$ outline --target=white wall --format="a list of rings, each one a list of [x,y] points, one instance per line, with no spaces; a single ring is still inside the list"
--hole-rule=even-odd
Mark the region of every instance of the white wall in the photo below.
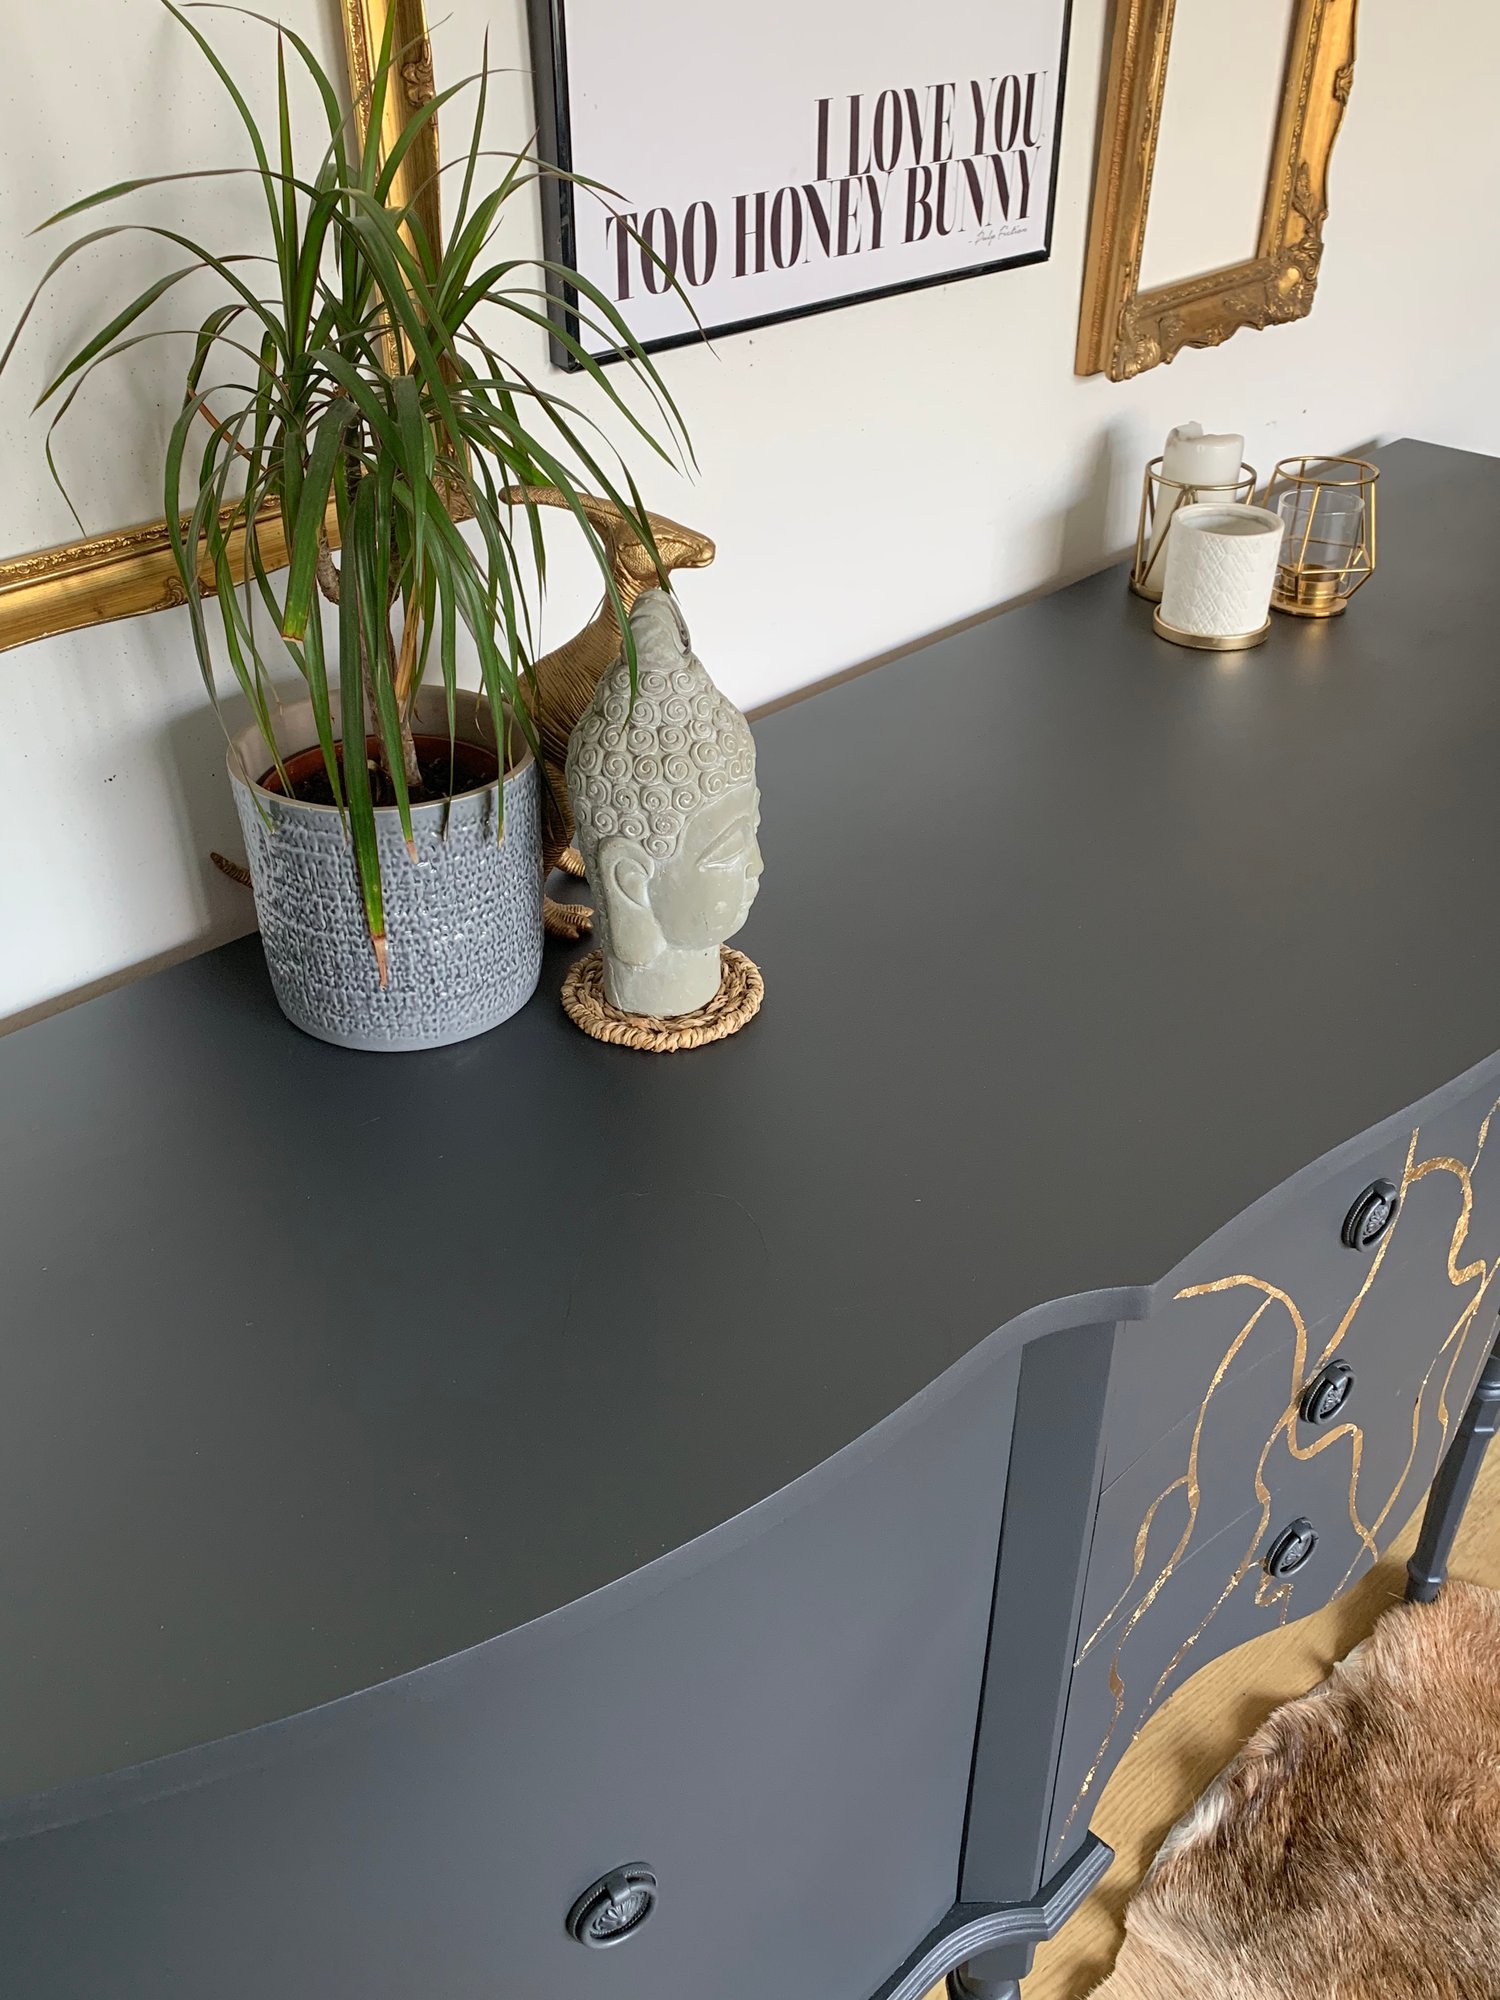
[[[1237,338],[1123,386],[1072,374],[1106,0],[1076,0],[1053,260],[1049,264],[853,308],[662,357],[693,431],[702,473],[693,487],[653,476],[648,501],[718,537],[718,565],[682,585],[699,652],[742,706],[766,701],[1105,560],[1130,539],[1141,465],[1174,421],[1245,430],[1253,462],[1403,433],[1500,453],[1496,359],[1500,282],[1492,217],[1500,205],[1500,151],[1490,101],[1500,62],[1500,12],[1486,0],[1366,7],[1353,97],[1335,157],[1327,252],[1316,310],[1306,323]],[[0,886],[0,1020],[14,1022],[95,982],[246,927],[248,898],[214,873],[207,850],[237,847],[218,742],[179,613],[42,641],[0,659],[0,796],[7,802]],[[18,237],[59,180],[46,151],[65,132],[73,177],[61,196],[153,160],[179,120],[203,115],[173,68],[160,95],[139,54],[165,45],[151,0],[55,0],[0,114],[0,187],[29,189],[22,214],[7,199],[0,237],[6,318],[19,298]],[[432,0],[439,82],[473,65],[487,24],[496,61],[524,61],[520,0]],[[59,537],[39,450],[0,404],[10,554]],[[547,609],[546,632],[559,640],[593,608],[581,570],[566,567]],[[335,0],[280,0],[284,17],[335,49]],[[78,482],[133,436],[128,409],[78,452]],[[529,130],[526,84],[517,77],[498,113],[512,143]],[[99,473],[100,496],[127,488],[129,467]],[[34,364],[38,371],[66,329],[46,326]],[[1210,92],[1205,97],[1205,144],[1218,130]]]

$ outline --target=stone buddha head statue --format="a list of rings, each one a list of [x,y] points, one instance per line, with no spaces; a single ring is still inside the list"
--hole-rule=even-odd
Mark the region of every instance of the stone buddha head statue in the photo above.
[[[691,650],[689,635],[674,599],[660,588],[643,593],[629,616],[637,653],[637,690],[632,706],[629,668],[623,657],[604,675],[570,740],[566,766],[568,794],[596,912],[595,931],[603,952],[604,995],[621,1011],[652,1016],[682,1015],[708,1004],[720,985],[720,944],[740,929],[756,894],[763,865],[757,841],[759,808],[753,736],[743,715],[718,689]]]

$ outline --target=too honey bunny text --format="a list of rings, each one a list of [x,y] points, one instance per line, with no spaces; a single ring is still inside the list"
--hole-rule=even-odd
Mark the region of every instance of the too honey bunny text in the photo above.
[[[814,174],[809,180],[736,195],[731,204],[699,199],[678,210],[663,206],[606,217],[606,241],[614,255],[610,278],[616,300],[705,286],[727,266],[738,279],[812,262],[872,254],[887,246],[957,236],[985,242],[1023,233],[1040,200],[1049,72],[1034,71],[816,100]]]

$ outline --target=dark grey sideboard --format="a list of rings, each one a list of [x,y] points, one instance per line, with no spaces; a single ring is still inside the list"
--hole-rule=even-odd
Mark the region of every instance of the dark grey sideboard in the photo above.
[[[989,622],[766,719],[759,727],[767,884],[743,941],[766,973],[764,1014],[731,1043],[662,1061],[586,1042],[558,1010],[559,957],[523,1016],[475,1044],[386,1062],[303,1040],[277,1014],[253,938],[0,1041],[0,1992],[22,2000],[910,2000],[949,1973],[958,1992],[1003,1996],[1107,1862],[1089,1813],[1142,1719],[1206,1659],[1349,1588],[1445,1469],[1419,1581],[1430,1595],[1489,1405],[1474,1395],[1500,1304],[1500,462],[1407,443],[1383,453],[1381,571],[1343,621],[1277,624],[1262,651],[1216,658],[1163,645],[1114,572]]]

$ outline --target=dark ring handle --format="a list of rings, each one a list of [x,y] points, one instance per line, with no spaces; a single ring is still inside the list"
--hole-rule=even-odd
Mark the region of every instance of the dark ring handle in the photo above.
[[[1293,1576],[1304,1567],[1314,1552],[1318,1538],[1310,1520],[1300,1516],[1288,1525],[1275,1539],[1264,1560],[1264,1568],[1271,1577],[1281,1579]]]
[[[566,1919],[567,1932],[577,1941],[591,1949],[607,1949],[634,1936],[652,1914],[658,1902],[657,1877],[645,1864],[628,1864],[614,1870],[589,1887],[574,1903]]]
[[[1299,1414],[1304,1423],[1315,1426],[1327,1423],[1344,1407],[1352,1391],[1355,1379],[1353,1369],[1347,1364],[1336,1359],[1320,1369],[1306,1386],[1299,1405]]]
[[[1400,1197],[1398,1188],[1387,1179],[1377,1179],[1359,1196],[1345,1218],[1341,1234],[1345,1247],[1362,1252],[1373,1248],[1387,1232],[1394,1220],[1399,1206]]]

